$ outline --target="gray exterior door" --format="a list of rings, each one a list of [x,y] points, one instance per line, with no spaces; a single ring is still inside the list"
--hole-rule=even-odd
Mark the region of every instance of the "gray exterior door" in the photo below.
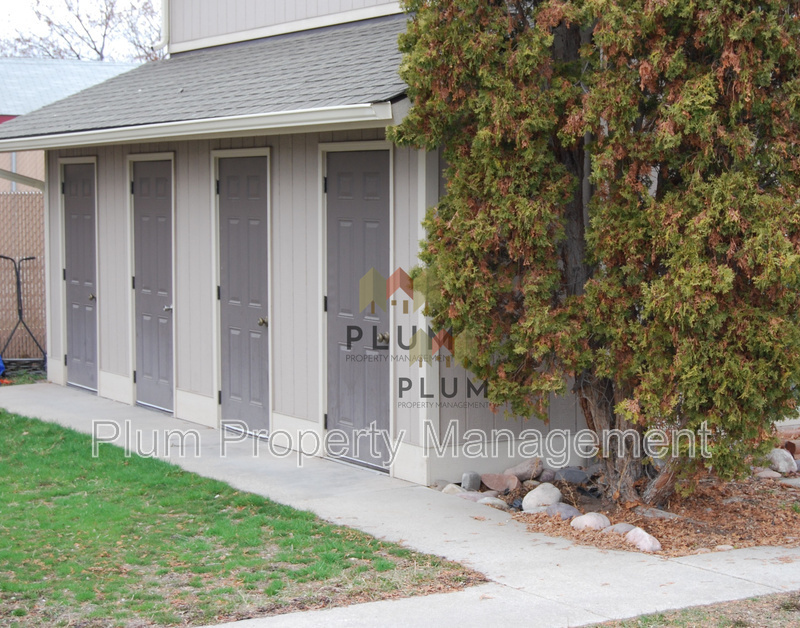
[[[98,374],[97,353],[97,311],[95,209],[95,164],[64,164],[63,169],[63,189],[65,220],[65,270],[67,309],[67,383],[96,391]]]
[[[390,214],[389,151],[363,151],[359,152],[332,152],[327,155],[327,343],[328,429],[341,430],[348,435],[349,448],[342,457],[373,467],[386,468],[389,457],[385,439],[389,438],[390,398],[389,341],[383,336],[389,333],[389,317],[384,286],[377,286],[374,304],[360,310],[359,287],[362,279],[372,268],[385,278],[389,277]]]
[[[136,329],[136,403],[168,411],[173,410],[173,328],[172,245],[172,166],[170,161],[140,161],[133,164],[133,192],[135,275],[134,281]]]
[[[266,156],[219,159],[220,314],[221,326],[221,408],[223,424],[234,422],[252,433],[269,429],[269,389],[268,300],[268,162]]]

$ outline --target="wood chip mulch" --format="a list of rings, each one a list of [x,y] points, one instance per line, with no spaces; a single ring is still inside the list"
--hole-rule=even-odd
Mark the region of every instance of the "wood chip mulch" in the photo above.
[[[599,511],[607,515],[612,524],[624,522],[639,526],[657,538],[663,547],[658,555],[675,557],[701,553],[726,544],[738,549],[755,546],[800,547],[800,488],[786,486],[776,479],[761,479],[753,477],[742,481],[724,482],[710,478],[702,480],[694,494],[687,497],[674,497],[664,510],[679,516],[671,519],[656,518],[642,514],[641,509],[632,509],[606,504],[601,507],[586,499],[575,504],[582,512]],[[530,531],[570,539],[577,543],[607,549],[639,551],[625,542],[624,537],[611,533],[576,531],[568,522],[542,514],[517,513],[515,518],[525,523]]]

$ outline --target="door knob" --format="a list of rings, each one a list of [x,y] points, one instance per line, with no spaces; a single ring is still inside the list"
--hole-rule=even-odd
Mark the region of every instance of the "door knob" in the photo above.
[[[378,342],[382,344],[388,344],[389,342],[390,337],[388,332],[378,334],[377,338]]]
[[[169,306],[164,306],[163,311],[166,312],[172,312],[173,310],[173,306],[171,305],[167,305]]]
[[[258,321],[258,325],[264,327],[268,327],[268,319],[264,318],[259,318]]]
[[[89,298],[90,301],[95,301],[96,299],[96,298],[95,294],[90,294],[88,298]]]

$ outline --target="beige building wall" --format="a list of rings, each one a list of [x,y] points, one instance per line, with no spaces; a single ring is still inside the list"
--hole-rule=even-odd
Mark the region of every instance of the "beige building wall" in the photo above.
[[[99,395],[130,403],[136,399],[133,378],[132,224],[130,214],[130,155],[164,153],[172,154],[175,176],[174,293],[176,416],[213,427],[218,426],[217,306],[216,295],[216,217],[212,167],[214,151],[265,148],[270,149],[271,285],[272,426],[287,430],[312,429],[322,434],[326,380],[323,252],[322,149],[330,143],[383,142],[384,131],[374,129],[212,140],[183,141],[51,151],[48,155],[48,254],[49,378],[62,384],[66,382],[63,266],[63,231],[60,186],[60,158],[97,160],[97,186]],[[423,438],[426,424],[443,431],[452,420],[464,429],[509,429],[513,437],[530,424],[508,420],[485,407],[441,408],[434,404],[419,408],[400,405],[399,377],[426,378],[430,390],[445,376],[449,391],[454,375],[462,381],[458,399],[466,395],[466,373],[436,362],[422,366],[393,360],[391,412],[394,436],[403,435],[404,446],[393,471],[398,476],[421,483],[449,475],[460,477],[463,466],[457,455],[429,461]],[[425,210],[437,202],[440,187],[439,164],[436,154],[381,144],[391,150],[393,167],[393,208],[391,266],[411,270],[416,264]],[[574,397],[555,399],[551,413],[552,425],[573,428],[579,424]],[[427,323],[420,311],[406,313],[394,308],[391,328],[415,325],[426,329]],[[401,400],[423,399],[418,388]],[[504,462],[491,461],[493,471]]]
[[[174,53],[189,49],[257,38],[287,32],[400,12],[399,2],[395,0],[296,0],[289,2],[282,0],[169,0],[170,35],[169,50]]]

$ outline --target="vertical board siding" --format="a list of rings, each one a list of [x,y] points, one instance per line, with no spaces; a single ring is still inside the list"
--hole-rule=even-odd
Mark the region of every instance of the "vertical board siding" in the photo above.
[[[171,0],[170,5],[170,41],[175,44],[210,37],[229,34],[282,24],[310,18],[320,17],[353,10],[395,4],[397,0],[296,0],[292,3],[281,0]]]

